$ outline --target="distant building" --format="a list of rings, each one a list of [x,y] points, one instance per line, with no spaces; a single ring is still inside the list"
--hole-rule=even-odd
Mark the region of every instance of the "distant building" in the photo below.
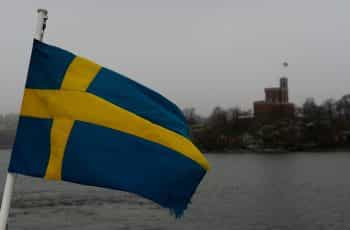
[[[255,119],[265,121],[269,121],[284,118],[289,118],[294,117],[295,112],[295,108],[293,103],[289,103],[288,86],[288,79],[284,77],[280,78],[280,87],[265,88],[265,101],[258,101],[254,102],[254,113]]]

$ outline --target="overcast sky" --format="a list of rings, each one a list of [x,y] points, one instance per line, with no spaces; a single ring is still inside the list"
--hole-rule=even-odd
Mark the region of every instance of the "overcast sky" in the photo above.
[[[343,0],[287,0],[214,0],[176,0],[104,1],[70,0],[51,1],[45,0],[39,1],[0,0],[0,26],[1,30],[0,43],[0,112],[18,112],[22,95],[31,50],[33,33],[36,21],[36,8],[46,8],[49,12],[49,19],[44,41],[64,48],[126,75],[158,91],[181,107],[195,107],[200,114],[207,115],[214,106],[251,108],[254,100],[264,99],[264,87],[277,85],[280,76],[285,75],[289,78],[290,100],[300,105],[307,97],[315,97],[318,103],[329,97],[338,98],[350,92],[350,0]],[[290,64],[286,70],[281,66],[285,60]]]

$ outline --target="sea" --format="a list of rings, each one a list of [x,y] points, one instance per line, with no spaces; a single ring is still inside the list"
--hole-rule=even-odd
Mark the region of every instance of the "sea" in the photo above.
[[[314,153],[266,154],[240,153],[232,154],[205,154],[213,168],[204,178],[192,200],[192,204],[187,209],[183,218],[176,219],[165,209],[152,202],[130,193],[63,182],[52,182],[24,176],[17,176],[8,225],[8,229],[13,230],[18,229],[53,229],[68,230],[79,229],[90,230],[94,229],[147,230],[285,230],[316,230],[350,229],[350,152],[336,152]],[[0,186],[4,184],[10,154],[10,150],[0,150]]]

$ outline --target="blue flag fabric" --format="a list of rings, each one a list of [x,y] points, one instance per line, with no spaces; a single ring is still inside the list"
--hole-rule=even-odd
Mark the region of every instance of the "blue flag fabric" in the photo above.
[[[196,189],[209,167],[207,160],[190,141],[188,127],[181,111],[173,103],[154,91],[122,75],[62,49],[34,40],[31,58],[16,137],[9,168],[10,172],[53,180],[62,180],[82,184],[116,189],[134,193],[149,199],[164,207],[168,208],[178,216],[182,215]]]

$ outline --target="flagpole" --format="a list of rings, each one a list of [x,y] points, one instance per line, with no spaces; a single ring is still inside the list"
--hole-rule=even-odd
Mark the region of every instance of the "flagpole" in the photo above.
[[[3,194],[0,213],[0,230],[6,230],[7,225],[7,221],[10,208],[10,205],[16,178],[16,174],[8,172],[7,175],[5,184]],[[46,22],[48,18],[47,16],[48,12],[46,9],[38,9],[37,12],[37,23],[35,31],[34,38],[41,41],[43,40],[44,33],[46,26]]]

